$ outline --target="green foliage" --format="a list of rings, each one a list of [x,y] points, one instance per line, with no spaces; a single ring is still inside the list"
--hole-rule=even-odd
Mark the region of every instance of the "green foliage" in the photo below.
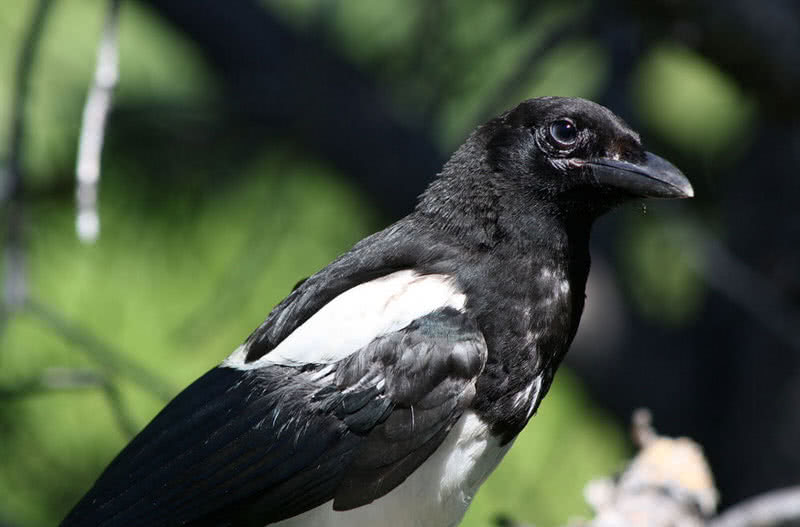
[[[529,12],[521,13],[520,5],[474,0],[431,2],[427,0],[372,2],[354,0],[338,2],[335,10],[328,11],[309,0],[264,0],[263,2],[294,26],[325,40],[346,57],[370,71],[403,112],[422,120],[431,119],[444,150],[452,150],[462,142],[467,132],[489,116],[513,107],[522,99],[542,95],[592,95],[604,78],[606,61],[603,52],[590,42],[573,37],[543,54],[544,60],[530,63],[529,54],[565,25],[570,26],[589,6],[584,1],[544,2]]]
[[[357,196],[323,168],[286,153],[266,154],[249,168],[256,176],[188,205],[179,196],[170,201],[176,206],[163,214],[142,215],[143,194],[121,182],[131,180],[110,165],[103,194],[104,233],[96,246],[82,246],[75,240],[72,204],[62,201],[40,203],[32,209],[29,251],[31,294],[68,319],[82,326],[131,360],[145,366],[177,391],[231,352],[290,289],[295,282],[318,269],[367,232],[373,221]],[[34,524],[53,524],[128,439],[121,433],[101,389],[48,392],[3,403],[2,428],[10,431],[0,451],[0,506],[4,512]],[[122,387],[122,400],[130,407],[137,428],[143,426],[165,402],[131,383],[126,372],[96,367],[82,347],[64,341],[34,313],[24,311],[12,319],[0,338],[0,385],[12,385],[45,372],[54,366],[95,369]]]
[[[213,105],[218,82],[189,42],[140,4],[124,2],[121,21],[121,79],[104,153],[101,198],[102,235],[96,246],[79,245],[74,233],[72,169],[83,100],[90,79],[103,12],[95,0],[54,1],[32,81],[25,163],[29,194],[27,259],[32,297],[109,345],[123,357],[156,373],[174,394],[233,350],[299,279],[315,271],[367,233],[381,226],[369,204],[329,167],[281,138],[255,141],[244,132],[207,138],[190,119],[213,119],[198,109]],[[479,120],[535,94],[595,96],[609,74],[607,53],[590,40],[570,37],[529,65],[529,52],[586,10],[586,2],[544,2],[534,16],[520,14],[513,3],[443,2],[436,20],[430,2],[337,2],[331,19],[314,0],[264,0],[264,4],[298,27],[330,41],[333,48],[377,79],[403,114],[427,120],[444,150],[452,149]],[[126,420],[141,428],[166,402],[134,381],[130,371],[101,364],[80,344],[65,338],[33,310],[17,312],[0,331],[0,521],[7,518],[23,527],[55,524],[128,439]],[[498,512],[542,526],[559,524],[584,510],[581,489],[589,479],[617,469],[624,452],[622,434],[588,399],[570,373],[562,370],[539,413],[477,497],[464,525],[485,527]],[[650,126],[678,148],[694,154],[698,143],[719,150],[743,135],[752,110],[748,102],[723,75],[687,51],[667,46],[656,50],[638,72],[638,106]],[[671,245],[657,219],[633,217],[621,251],[635,298],[647,312],[663,314],[676,323],[689,319],[703,294],[684,261],[685,254]],[[15,55],[33,3],[15,0],[0,5],[0,142],[6,143]],[[123,413],[114,410],[112,393],[102,386],[58,388],[22,393],[21,388],[54,373],[53,368],[91,370],[118,389]],[[161,113],[169,108],[189,109],[190,123]],[[148,122],[131,132],[131,113]]]
[[[651,126],[675,145],[694,154],[713,155],[724,151],[727,155],[730,146],[745,139],[753,117],[754,105],[728,77],[713,65],[684,48],[673,45],[663,45],[654,49],[640,67],[635,85],[638,107]]]
[[[104,12],[100,4],[92,0],[70,0],[51,4],[30,85],[25,146],[26,183],[30,186],[53,184],[53,178],[69,178],[74,160],[83,104],[93,73],[97,45]],[[162,20],[136,3],[127,2],[122,6],[120,24],[120,82],[117,92],[118,100],[160,101],[167,99],[179,100],[184,104],[209,98],[215,91],[215,84],[196,50]],[[2,156],[6,144],[17,52],[34,3],[15,0],[0,4],[0,71],[4,72],[0,86],[0,141]]]
[[[705,290],[692,266],[702,257],[696,244],[691,241],[695,238],[688,236],[692,227],[676,218],[660,218],[645,216],[626,222],[626,232],[619,238],[625,245],[620,252],[623,257],[622,267],[630,294],[642,313],[661,324],[678,325],[692,320],[701,306]]]

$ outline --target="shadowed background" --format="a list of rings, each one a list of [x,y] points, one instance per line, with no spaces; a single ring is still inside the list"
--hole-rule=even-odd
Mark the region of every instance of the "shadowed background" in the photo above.
[[[800,189],[800,5],[789,0],[715,2],[711,0],[482,2],[478,1],[237,0],[128,0],[120,13],[120,79],[106,133],[99,207],[102,234],[95,245],[80,244],[74,232],[74,162],[84,100],[91,76],[106,4],[91,0],[9,1],[0,4],[0,140],[4,305],[0,319],[0,525],[30,527],[56,524],[121,447],[178,391],[233,350],[298,280],[317,270],[360,238],[410,211],[418,194],[474,126],[530,96],[578,95],[604,103],[642,133],[646,147],[676,163],[694,183],[697,197],[689,202],[634,204],[603,219],[596,225],[587,308],[578,338],[547,400],[501,466],[478,495],[463,524],[483,527],[499,514],[547,527],[586,511],[580,491],[588,479],[618,470],[630,450],[626,432],[629,415],[638,405],[652,408],[660,432],[691,436],[704,445],[726,504],[763,491],[797,482],[800,471],[800,218],[796,205]],[[21,142],[13,137],[19,55],[39,5],[42,37],[32,56]],[[23,303],[11,292],[22,283],[28,293]],[[11,168],[22,176],[18,189],[9,184]]]

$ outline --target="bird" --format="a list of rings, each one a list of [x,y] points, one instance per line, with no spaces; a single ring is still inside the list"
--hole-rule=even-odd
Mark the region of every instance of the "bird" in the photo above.
[[[429,185],[410,214],[364,239],[296,286],[234,352],[178,395],[122,450],[62,522],[62,527],[91,526],[289,527],[450,526],[459,524],[479,487],[498,464],[539,407],[575,335],[583,308],[590,264],[589,239],[593,220],[618,205],[643,198],[687,198],[695,194],[689,181],[673,164],[643,148],[640,136],[608,108],[582,98],[543,97],[526,100],[475,129]]]

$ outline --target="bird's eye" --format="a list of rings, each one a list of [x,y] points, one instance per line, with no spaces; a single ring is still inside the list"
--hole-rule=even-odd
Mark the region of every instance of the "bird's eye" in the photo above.
[[[552,122],[549,129],[550,137],[560,146],[571,146],[576,142],[578,134],[577,128],[571,120],[567,119],[562,119]]]

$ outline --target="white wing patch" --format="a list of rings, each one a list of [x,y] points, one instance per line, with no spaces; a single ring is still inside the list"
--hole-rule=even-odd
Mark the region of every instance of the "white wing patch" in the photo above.
[[[456,288],[453,277],[442,274],[420,275],[410,270],[402,270],[359,285],[342,293],[324,306],[282,341],[276,348],[252,363],[245,363],[247,348],[243,345],[238,348],[221,365],[241,369],[254,369],[274,364],[295,366],[312,363],[317,364],[328,364],[337,362],[362,348],[377,337],[402,329],[414,320],[440,308],[449,307],[462,311],[466,302],[466,296]]]

